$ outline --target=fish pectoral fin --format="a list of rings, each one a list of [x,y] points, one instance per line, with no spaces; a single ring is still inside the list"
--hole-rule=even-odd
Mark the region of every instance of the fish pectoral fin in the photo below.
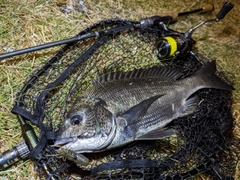
[[[136,140],[153,140],[162,139],[168,137],[169,137],[175,134],[175,131],[172,129],[160,128],[149,132],[148,133],[136,138]]]
[[[187,100],[185,104],[184,111],[180,116],[181,117],[188,115],[195,112],[197,109],[199,101],[199,97],[198,96],[194,96],[188,99]]]
[[[136,105],[132,107],[123,113],[118,116],[120,116],[126,119],[128,123],[128,125],[130,125],[134,123],[141,117],[145,115],[148,109],[152,104],[153,103],[159,98],[163,96],[164,95],[157,95],[155,96],[154,96],[142,101]]]

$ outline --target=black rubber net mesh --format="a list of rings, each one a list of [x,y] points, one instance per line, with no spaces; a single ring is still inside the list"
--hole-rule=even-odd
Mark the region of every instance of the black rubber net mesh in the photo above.
[[[75,163],[66,159],[58,154],[55,149],[51,147],[52,141],[49,140],[42,144],[41,152],[33,158],[35,163],[35,167],[41,179],[51,178],[60,179],[170,179],[183,179],[195,177],[200,174],[207,178],[216,179],[233,179],[235,172],[239,156],[239,141],[233,136],[232,132],[235,122],[232,116],[231,108],[232,102],[232,92],[213,89],[204,89],[197,92],[196,93],[200,100],[199,105],[199,109],[196,113],[173,120],[169,125],[176,130],[176,135],[161,140],[147,141],[139,141],[131,143],[123,147],[99,153],[93,153],[83,154],[90,159],[90,163],[85,167],[78,168]],[[16,104],[26,110],[32,113],[43,112],[42,125],[35,123],[35,128],[40,134],[40,143],[46,133],[51,132],[55,132],[59,129],[74,101],[82,92],[93,86],[93,81],[100,75],[107,72],[118,71],[128,71],[140,68],[147,68],[158,65],[164,66],[169,65],[177,68],[183,72],[183,79],[201,68],[202,64],[208,60],[196,51],[183,58],[176,58],[166,61],[161,61],[158,57],[155,51],[157,42],[162,35],[156,28],[142,28],[136,29],[132,28],[116,33],[110,33],[106,36],[89,38],[66,46],[59,50],[57,54],[32,73],[26,80],[24,88],[18,94]],[[129,24],[129,21],[119,20],[105,20],[82,31],[79,35],[91,32],[97,32],[112,28]],[[218,71],[218,75],[229,82],[229,79],[222,72]],[[49,168],[50,173],[46,173],[45,167]],[[42,103],[38,102],[40,98],[44,101]]]

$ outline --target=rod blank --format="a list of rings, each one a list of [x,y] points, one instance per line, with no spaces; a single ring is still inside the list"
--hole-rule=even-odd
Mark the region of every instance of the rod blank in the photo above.
[[[97,33],[88,33],[90,34],[81,35],[83,36],[78,36],[71,38],[63,40],[57,41],[36,46],[19,50],[3,54],[0,54],[0,60],[4,60],[3,59],[15,56],[32,52],[44,49],[61,45],[66,44],[68,44],[79,41],[80,40],[97,36]]]

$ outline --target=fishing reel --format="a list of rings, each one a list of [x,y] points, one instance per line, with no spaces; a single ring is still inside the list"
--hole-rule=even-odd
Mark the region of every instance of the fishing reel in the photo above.
[[[233,4],[229,2],[225,2],[222,8],[217,15],[215,19],[208,20],[199,24],[196,26],[190,29],[185,33],[179,33],[168,28],[162,21],[158,23],[158,27],[164,30],[168,33],[165,33],[163,37],[160,38],[156,45],[156,52],[159,58],[160,59],[164,60],[172,58],[178,56],[186,56],[191,51],[193,46],[196,42],[191,37],[194,31],[205,24],[213,21],[217,22],[225,17],[225,16],[234,6]]]

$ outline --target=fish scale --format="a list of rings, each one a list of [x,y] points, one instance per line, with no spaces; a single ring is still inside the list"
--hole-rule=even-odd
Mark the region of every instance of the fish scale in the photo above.
[[[122,112],[142,101],[145,99],[149,98],[152,96],[159,94],[163,94],[169,91],[169,86],[173,87],[173,80],[168,82],[163,81],[159,82],[157,78],[155,79],[152,78],[150,82],[148,79],[144,80],[135,79],[133,83],[133,79],[118,82],[110,83],[103,83],[100,85],[94,87],[91,92],[86,92],[88,93],[86,94],[92,98],[97,97],[99,97],[103,99],[107,101],[108,107],[112,109],[112,113],[113,111],[116,115],[117,112]],[[175,86],[179,86],[179,85],[177,81]],[[120,98],[121,96],[125,98]],[[154,84],[151,83],[154,82]],[[132,83],[132,85],[128,85],[131,84]]]

